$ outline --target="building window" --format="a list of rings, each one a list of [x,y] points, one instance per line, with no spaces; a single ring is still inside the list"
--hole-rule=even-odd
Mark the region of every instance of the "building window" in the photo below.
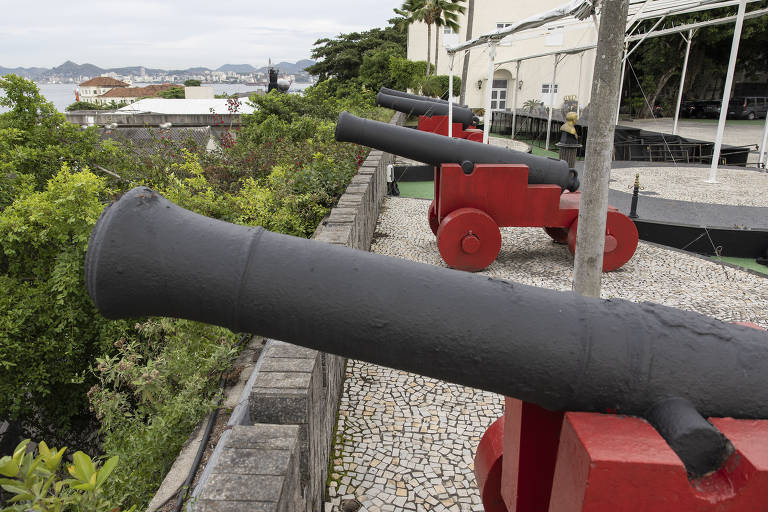
[[[541,101],[544,105],[549,106],[558,104],[558,84],[553,85],[549,83],[543,83],[541,89]],[[552,98],[552,93],[554,94]],[[552,102],[550,105],[550,100]]]
[[[446,35],[453,35],[459,33],[452,28],[447,26],[444,26],[443,29],[443,34]]]
[[[502,111],[506,110],[507,98],[507,91],[508,81],[505,79],[494,79],[492,83],[491,94],[491,111]]]
[[[502,29],[510,26],[514,23],[510,22],[497,22],[496,25],[496,29]]]

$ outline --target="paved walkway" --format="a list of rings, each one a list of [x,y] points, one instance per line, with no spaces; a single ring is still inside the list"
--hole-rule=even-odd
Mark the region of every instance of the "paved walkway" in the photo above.
[[[329,510],[338,510],[344,499],[358,499],[365,511],[428,510],[460,512],[482,510],[473,472],[473,457],[480,437],[489,424],[502,414],[502,397],[357,361],[349,361],[344,395],[341,405],[331,479]],[[751,321],[768,328],[768,279],[690,255],[641,242],[633,259],[620,270],[603,276],[603,296],[654,302],[707,314],[726,321]],[[502,228],[503,244],[499,258],[484,273],[494,277],[560,290],[570,290],[573,266],[571,256],[566,247],[554,244],[540,228]],[[436,265],[442,265],[433,235],[427,225],[428,200],[389,197],[385,200],[371,251]]]

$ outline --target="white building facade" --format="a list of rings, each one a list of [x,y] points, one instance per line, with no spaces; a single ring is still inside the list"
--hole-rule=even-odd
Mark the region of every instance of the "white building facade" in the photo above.
[[[129,87],[131,84],[109,77],[102,76],[88,80],[79,84],[78,89],[80,101],[94,103],[98,103],[100,102],[96,99],[114,88],[120,88]]]
[[[512,110],[514,90],[517,86],[517,108],[529,101],[550,105],[552,88],[554,88],[554,105],[558,109],[565,99],[577,100],[580,109],[589,104],[595,49],[572,55],[561,55],[557,68],[557,74],[553,84],[554,55],[520,61],[519,76],[516,75],[517,64],[508,60],[595,44],[597,40],[597,28],[592,24],[577,23],[572,19],[564,19],[541,27],[505,38],[496,48],[494,72],[491,88],[491,110]],[[472,33],[473,38],[562,5],[564,0],[475,0]],[[465,103],[474,108],[484,108],[489,72],[489,48],[485,45],[469,49],[469,66],[467,78]],[[434,64],[435,50],[435,31],[439,30],[437,74],[448,75],[449,58],[445,48],[466,41],[467,13],[459,16],[460,30],[455,34],[442,27],[432,26],[431,60]],[[423,22],[409,25],[407,55],[409,60],[427,60],[427,26]],[[456,54],[453,68],[454,76],[461,78],[465,55],[463,51]]]

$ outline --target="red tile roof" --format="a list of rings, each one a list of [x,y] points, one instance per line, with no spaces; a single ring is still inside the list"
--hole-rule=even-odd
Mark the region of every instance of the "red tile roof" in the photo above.
[[[129,84],[113,78],[107,77],[97,77],[78,84],[81,86],[121,87],[129,87]]]
[[[143,87],[122,87],[114,88],[99,96],[100,98],[121,97],[149,97],[156,96],[160,92],[175,87],[180,87],[173,84],[164,84],[160,85],[151,85]]]

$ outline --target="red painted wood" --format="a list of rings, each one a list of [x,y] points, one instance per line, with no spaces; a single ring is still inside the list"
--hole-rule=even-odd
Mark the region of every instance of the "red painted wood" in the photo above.
[[[489,215],[498,226],[533,227],[545,227],[553,238],[562,242],[568,242],[570,251],[575,253],[577,220],[581,193],[562,193],[560,186],[545,184],[528,184],[528,167],[520,164],[477,164],[471,173],[466,174],[458,164],[444,164],[435,169],[435,199],[429,213],[430,225],[435,233],[435,223],[441,224],[447,216],[458,209],[470,208],[482,211]],[[634,222],[609,205],[606,230],[607,238],[603,270],[608,271],[618,269],[631,258],[637,248],[638,234]],[[459,267],[444,258],[447,264],[455,268]]]
[[[721,471],[700,480],[689,483],[683,464],[653,428],[643,419],[590,413],[567,413],[563,424],[549,507],[550,512],[749,512],[768,512],[768,420],[710,419],[732,442],[737,450]]]
[[[418,130],[448,136],[448,116],[440,116],[436,115],[431,117],[423,116],[419,116]],[[482,130],[471,128],[464,129],[461,123],[453,122],[452,136],[456,138],[462,138],[479,142],[482,142]]]
[[[486,512],[508,512],[500,493],[501,485],[503,443],[505,419],[503,415],[493,423],[486,431],[480,441],[474,461],[474,471],[478,487],[480,489],[482,502]]]
[[[507,397],[505,403],[505,421],[504,446],[501,493],[509,512],[538,512],[547,510],[555,465],[563,416],[563,412],[550,412],[536,405]]]
[[[437,238],[438,248],[442,257],[446,264],[455,269],[474,272],[484,269],[495,260],[501,247],[501,236],[498,226],[490,216],[481,210],[470,208],[460,208],[454,210],[442,219],[437,230]]]

